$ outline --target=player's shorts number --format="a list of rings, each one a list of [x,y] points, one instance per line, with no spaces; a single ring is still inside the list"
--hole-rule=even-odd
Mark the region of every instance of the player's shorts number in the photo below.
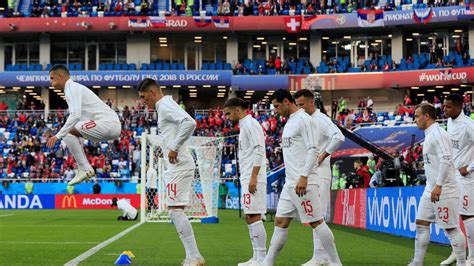
[[[86,129],[91,129],[95,127],[96,127],[96,125],[95,121],[91,120],[83,124],[83,128]]]
[[[307,214],[312,214],[313,212],[313,207],[310,200],[306,200],[302,201],[301,205],[304,209],[304,212]]]
[[[176,185],[175,183],[170,183],[168,184],[167,185],[168,195],[171,196],[173,192],[173,196],[176,196],[177,192]]]
[[[449,209],[447,207],[441,208],[443,207],[438,207],[438,216],[440,220],[447,221],[449,218]]]
[[[469,199],[468,195],[465,195],[463,198],[463,207],[467,207],[469,203]]]
[[[246,193],[243,195],[244,197],[243,203],[246,205],[249,205],[251,202],[251,195],[248,193]]]

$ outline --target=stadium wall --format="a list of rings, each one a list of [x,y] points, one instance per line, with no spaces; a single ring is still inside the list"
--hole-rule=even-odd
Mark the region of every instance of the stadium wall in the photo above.
[[[137,183],[123,183],[119,186],[115,185],[117,183],[103,182],[98,183],[101,187],[101,194],[137,194]],[[33,194],[67,194],[67,183],[34,183]],[[14,183],[10,184],[6,187],[0,185],[0,195],[3,194],[12,195],[25,193],[25,183],[22,182],[18,183]],[[94,183],[81,183],[74,186],[74,194],[93,194],[93,187]]]

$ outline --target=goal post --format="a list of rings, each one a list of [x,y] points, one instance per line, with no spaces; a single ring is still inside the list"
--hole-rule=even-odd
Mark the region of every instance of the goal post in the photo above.
[[[224,142],[224,138],[212,137],[191,137],[187,143],[195,163],[195,171],[192,182],[189,206],[185,207],[185,212],[191,222],[214,223],[218,223],[218,195],[220,180],[222,153]],[[166,203],[166,197],[167,189],[163,175],[165,166],[161,146],[162,142],[159,135],[143,133],[141,137],[141,194],[140,215],[141,221],[148,222],[169,222],[170,218]],[[148,171],[149,167],[156,171]]]

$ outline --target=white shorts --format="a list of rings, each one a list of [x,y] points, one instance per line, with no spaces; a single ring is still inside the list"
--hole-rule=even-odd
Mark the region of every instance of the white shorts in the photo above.
[[[301,197],[296,194],[295,187],[290,187],[285,184],[281,193],[279,201],[277,207],[276,217],[281,217],[294,218],[298,219],[303,223],[309,223],[321,220],[323,216],[321,208],[321,203],[319,195],[319,191],[318,186],[313,184],[307,186],[307,190],[305,195]]]
[[[331,198],[330,200],[331,186],[331,180],[324,179],[319,177],[317,182],[319,187],[318,189],[319,191],[319,195],[321,203],[321,207],[322,213],[325,218],[327,218],[327,215],[330,211],[330,204]]]
[[[440,228],[447,229],[459,227],[459,199],[456,197],[441,198],[438,202],[434,203],[431,202],[431,198],[424,193],[420,200],[416,217],[417,220],[421,220],[431,222],[431,223],[436,222]]]
[[[460,215],[465,215],[470,216],[474,215],[474,182],[464,182],[457,179],[459,184],[460,190]]]
[[[75,127],[84,138],[90,140],[97,142],[106,141],[116,139],[120,137],[121,131],[121,124],[119,120],[115,117],[111,116],[111,117],[107,119],[93,120],[83,120],[78,122]]]
[[[190,204],[191,188],[194,177],[194,169],[190,170],[186,170],[167,172],[164,173],[164,180],[166,185],[167,197],[167,206],[186,206]]]
[[[267,210],[267,204],[266,183],[257,183],[257,191],[253,194],[248,191],[249,180],[243,180],[241,184],[241,205],[244,211],[244,214],[265,214]]]

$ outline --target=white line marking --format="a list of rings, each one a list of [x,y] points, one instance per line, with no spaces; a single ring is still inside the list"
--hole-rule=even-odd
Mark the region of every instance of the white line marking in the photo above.
[[[110,256],[119,256],[122,254],[105,254],[103,255]]]
[[[0,217],[6,217],[16,215],[14,214],[3,214],[5,215],[0,215]]]
[[[66,266],[75,266],[77,265],[88,258],[93,255],[101,249],[105,247],[124,236],[131,231],[137,228],[143,224],[145,222],[140,222],[130,227],[116,235],[103,242],[83,253],[77,257],[71,260],[64,264]]]
[[[96,244],[101,242],[54,242],[36,241],[0,241],[0,244],[61,244],[59,245],[66,244]]]

